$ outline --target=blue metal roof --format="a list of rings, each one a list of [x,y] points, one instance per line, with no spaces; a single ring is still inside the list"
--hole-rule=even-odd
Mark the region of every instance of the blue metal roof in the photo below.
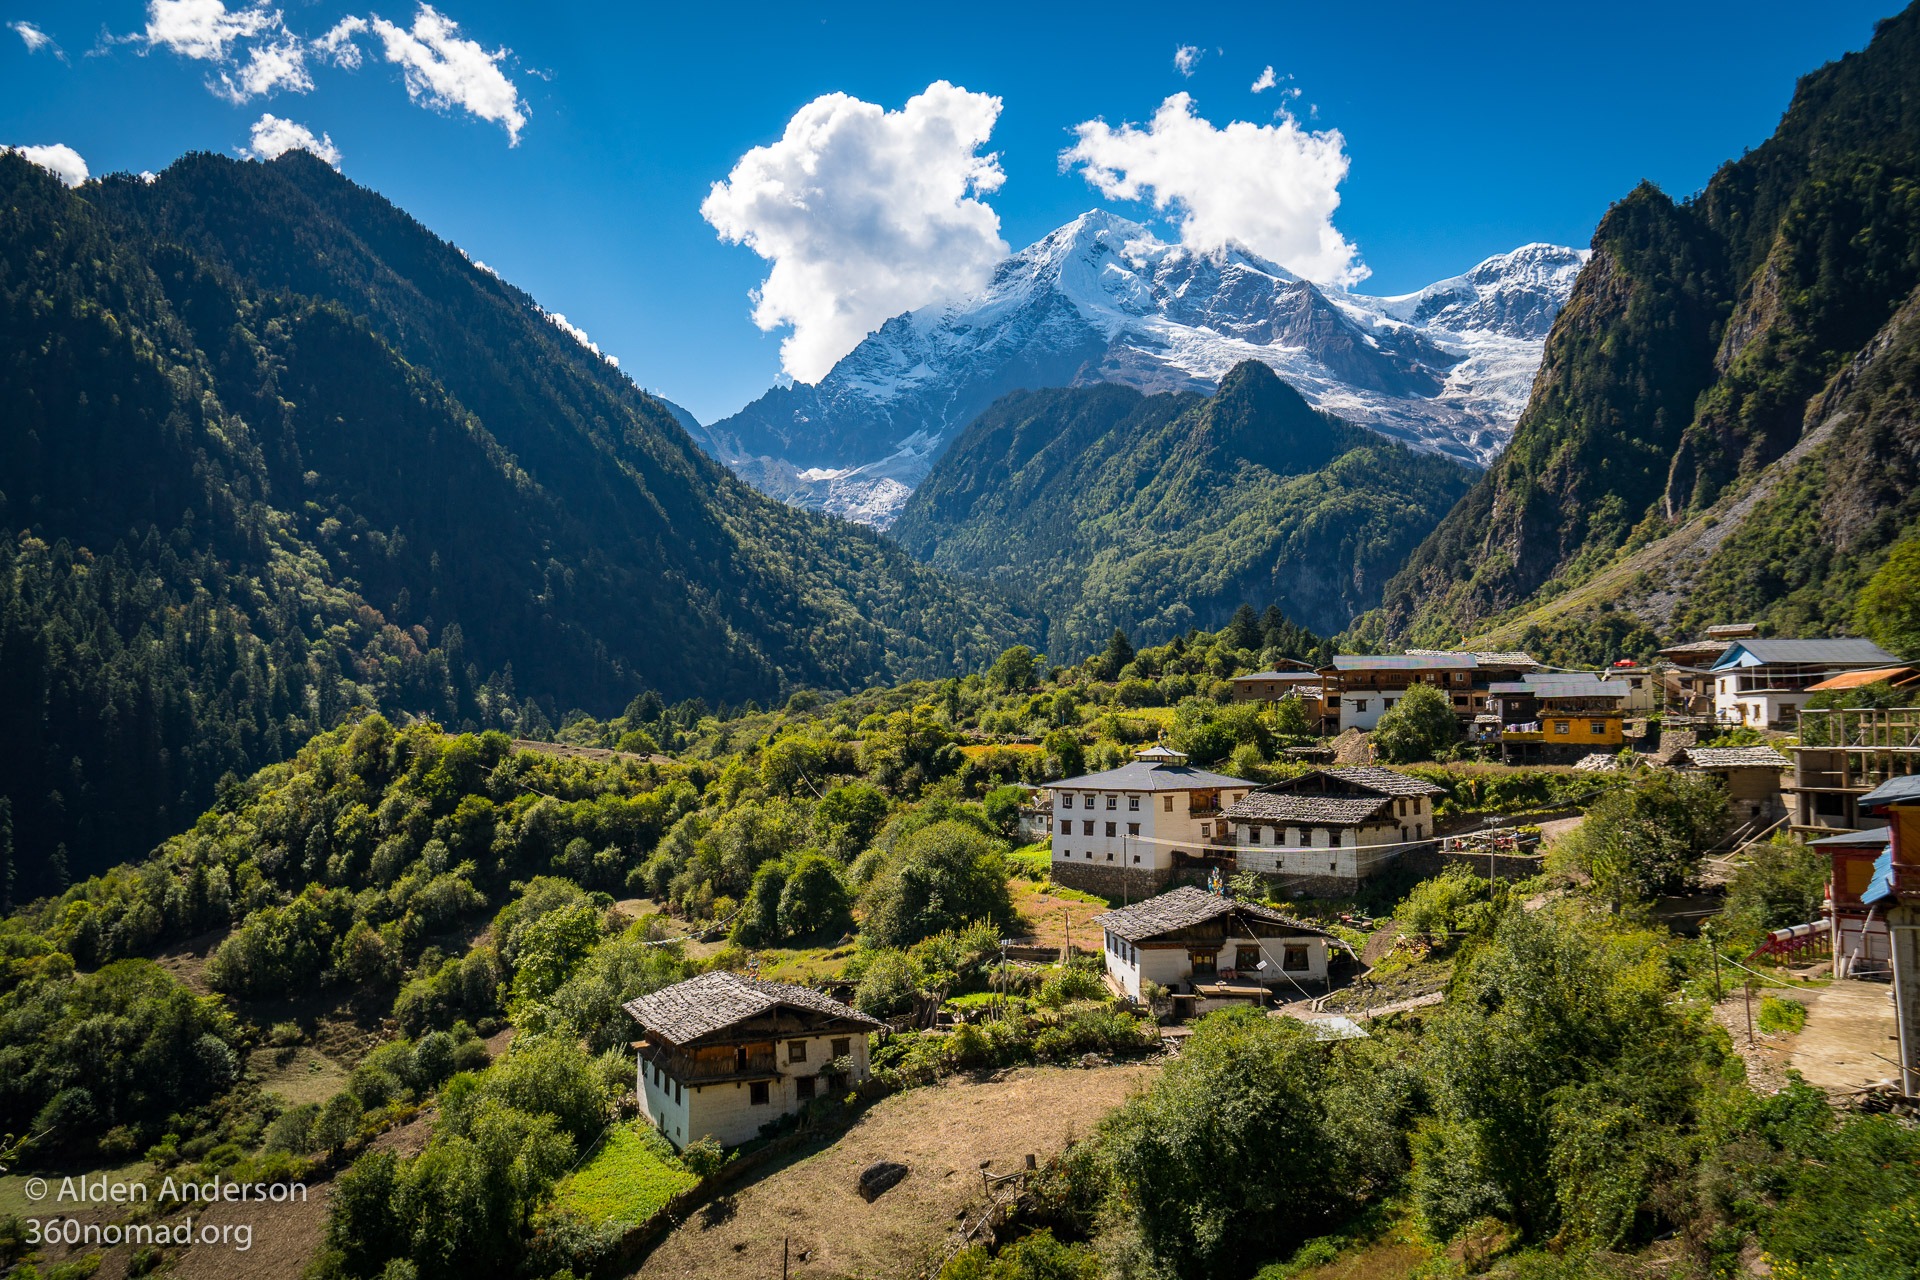
[[[1886,848],[1891,843],[1891,827],[1880,827],[1861,831],[1845,832],[1827,836],[1808,842],[1810,848],[1826,849],[1845,848]]]
[[[1889,848],[1875,859],[1873,877],[1867,889],[1862,895],[1861,900],[1862,904],[1870,904],[1894,897],[1892,860],[1893,850]]]

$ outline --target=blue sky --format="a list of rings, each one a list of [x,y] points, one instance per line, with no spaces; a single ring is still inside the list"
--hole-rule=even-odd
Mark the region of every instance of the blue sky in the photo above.
[[[1718,164],[1768,135],[1801,73],[1864,43],[1892,3],[1615,3],[1592,25],[1588,7],[1523,5],[981,6],[910,14],[908,6],[739,6],[539,4],[443,0],[440,27],[424,27],[418,2],[226,4],[218,57],[179,32],[220,12],[220,0],[185,0],[158,25],[143,0],[0,3],[0,23],[25,23],[53,43],[0,30],[0,144],[72,147],[93,171],[159,169],[187,150],[242,151],[265,113],[330,140],[346,176],[376,189],[583,329],[636,379],[711,421],[741,406],[781,375],[785,327],[756,328],[749,293],[767,280],[770,264],[744,244],[723,242],[700,205],[750,149],[775,144],[797,112],[832,92],[896,113],[939,80],[971,92],[949,99],[989,122],[993,172],[962,193],[969,223],[940,238],[956,272],[970,271],[994,235],[1016,249],[1092,206],[1153,219],[1152,204],[1105,196],[1060,158],[1084,122],[1147,124],[1170,95],[1186,93],[1203,142],[1238,120],[1248,140],[1278,144],[1276,111],[1289,111],[1304,165],[1339,157],[1338,207],[1316,224],[1369,269],[1365,292],[1404,292],[1532,239],[1584,245],[1604,208],[1644,176],[1677,194],[1698,189]],[[1212,200],[1220,225],[1262,217],[1262,192],[1205,189],[1230,164],[1178,166],[1185,149],[1170,132],[1153,168],[1121,139],[1098,162],[1142,165],[1132,177],[1187,196],[1157,217],[1163,237],[1182,235],[1182,217]],[[836,245],[861,244],[861,224],[802,229],[792,288],[842,289],[870,310],[938,283],[908,279],[835,278]],[[308,90],[262,63],[248,93],[247,57],[291,44],[303,51]],[[346,17],[388,22],[345,31],[360,65],[343,67],[313,44]],[[733,212],[745,229],[771,236],[766,212],[741,198]],[[899,219],[918,216],[882,182],[874,199]],[[838,127],[878,126],[854,105],[834,117]],[[811,357],[826,359],[838,340],[823,321]],[[833,181],[864,182],[858,158],[835,167]],[[800,161],[766,152],[760,176]],[[1278,84],[1257,95],[1250,88],[1270,65]],[[410,93],[405,52],[418,53]]]

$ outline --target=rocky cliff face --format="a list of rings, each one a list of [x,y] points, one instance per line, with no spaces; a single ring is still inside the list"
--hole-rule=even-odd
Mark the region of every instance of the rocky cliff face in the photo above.
[[[1582,589],[1628,561],[1651,573],[1640,552],[1731,510],[1768,512],[1769,530],[1720,530],[1691,562],[1659,558],[1665,578],[1634,595],[1664,623],[1687,626],[1718,611],[1779,611],[1803,627],[1844,627],[1839,584],[1814,589],[1805,567],[1821,560],[1833,534],[1784,506],[1864,505],[1847,527],[1875,531],[1841,558],[1880,557],[1898,532],[1901,505],[1886,485],[1861,472],[1846,498],[1796,469],[1832,455],[1864,456],[1829,407],[1847,379],[1879,379],[1874,419],[1891,432],[1905,330],[1899,318],[1920,277],[1920,204],[1912,195],[1920,160],[1920,13],[1911,10],[1881,24],[1871,47],[1805,77],[1773,138],[1722,169],[1699,195],[1679,204],[1645,185],[1613,207],[1595,234],[1594,250],[1548,340],[1539,378],[1507,452],[1411,559],[1363,630],[1372,638],[1442,644],[1526,617],[1563,616],[1574,599],[1598,609],[1601,601]],[[1742,573],[1750,583],[1773,582],[1779,592],[1732,587]],[[1757,503],[1754,493],[1778,488],[1777,501]],[[1805,598],[1790,607],[1777,594],[1793,590]],[[1889,434],[1874,447],[1898,448]]]

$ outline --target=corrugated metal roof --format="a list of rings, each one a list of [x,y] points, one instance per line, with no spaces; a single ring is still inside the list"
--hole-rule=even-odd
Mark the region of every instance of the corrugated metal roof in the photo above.
[[[1755,639],[1735,641],[1713,666],[1714,670],[1743,666],[1781,663],[1802,664],[1824,664],[1839,667],[1897,666],[1899,659],[1870,640],[1858,638],[1811,639]]]
[[[1602,698],[1619,700],[1630,697],[1632,691],[1620,682],[1605,680],[1596,675],[1576,673],[1528,674],[1517,681],[1493,683],[1488,690],[1495,693],[1531,695],[1542,698]]]
[[[1291,670],[1287,671],[1266,671],[1232,677],[1232,683],[1255,681],[1287,681],[1312,682],[1322,679],[1317,671],[1306,671]]]
[[[1846,672],[1821,681],[1808,687],[1809,692],[1837,691],[1854,689],[1885,681],[1890,682],[1912,676],[1916,672],[1913,667],[1905,665]]]

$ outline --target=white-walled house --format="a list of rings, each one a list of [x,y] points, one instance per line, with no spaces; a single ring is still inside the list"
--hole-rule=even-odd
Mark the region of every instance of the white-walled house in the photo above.
[[[1900,660],[1870,640],[1854,638],[1805,640],[1752,638],[1734,641],[1717,659],[1710,670],[1715,717],[1722,722],[1757,727],[1794,726],[1802,709],[1815,695],[1810,687],[1845,672],[1895,666]]]
[[[1397,857],[1405,848],[1434,838],[1433,798],[1444,793],[1439,786],[1382,767],[1350,767],[1314,771],[1253,792],[1228,808],[1224,816],[1235,832],[1236,859],[1239,870],[1288,877],[1290,889],[1306,892],[1348,892]]]
[[[638,1048],[637,1093],[642,1113],[677,1148],[709,1136],[730,1147],[757,1138],[763,1125],[868,1075],[868,1035],[882,1024],[844,1004],[808,988],[713,971],[630,1001],[623,1007],[643,1031]]]
[[[1131,998],[1141,999],[1143,984],[1150,982],[1196,996],[1198,1013],[1225,1002],[1263,1001],[1269,989],[1294,994],[1327,980],[1330,933],[1271,909],[1191,886],[1184,886],[1142,902],[1095,917],[1105,932],[1105,966],[1111,985]]]
[[[1107,895],[1147,893],[1166,885],[1177,865],[1221,865],[1232,857],[1232,838],[1222,812],[1259,784],[1187,766],[1185,756],[1157,745],[1138,753],[1134,761],[1119,768],[1048,784],[1053,819],[1051,875],[1060,884]]]

